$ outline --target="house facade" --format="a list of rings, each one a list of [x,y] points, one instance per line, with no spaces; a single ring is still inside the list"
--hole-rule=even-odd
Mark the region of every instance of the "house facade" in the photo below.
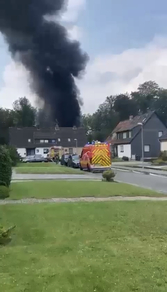
[[[167,130],[160,138],[160,148],[161,152],[167,151]]]
[[[28,128],[9,128],[9,145],[15,146],[20,156],[23,157],[30,155],[40,154],[45,157],[47,157],[50,148],[54,146],[61,148],[61,153],[72,153],[70,154],[76,153],[80,155],[83,147],[87,142],[87,138],[85,130],[82,128],[61,128],[57,127],[53,128],[42,129],[34,127]]]
[[[109,137],[107,139],[108,142],[111,143],[111,148],[114,156],[121,158],[123,157],[127,157],[131,159],[141,160],[142,156],[142,146],[143,144],[144,159],[157,158],[159,155],[161,148],[160,143],[160,139],[166,131],[166,127],[161,121],[156,113],[157,112],[150,112],[145,114],[134,117],[131,116],[128,120],[120,122]]]

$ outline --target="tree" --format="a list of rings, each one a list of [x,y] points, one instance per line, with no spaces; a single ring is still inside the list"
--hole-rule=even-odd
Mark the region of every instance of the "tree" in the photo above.
[[[119,120],[118,114],[115,111],[113,107],[113,101],[114,97],[112,96],[108,97],[107,97],[104,103],[100,105],[97,111],[92,115],[91,126],[93,139],[96,140],[104,141],[111,132],[118,122]]]
[[[8,128],[11,127],[15,126],[16,119],[15,118],[15,112],[12,110],[0,108],[0,143],[1,145],[8,144]]]
[[[24,98],[20,98],[14,102],[13,107],[15,112],[16,124],[17,127],[31,127],[35,125],[36,117],[36,109],[33,107],[32,106],[26,97],[22,97]]]
[[[131,93],[131,96],[138,106],[138,110],[142,113],[146,113],[149,110],[154,110],[155,108],[155,104],[159,94],[160,89],[158,85],[158,84],[153,81],[149,81],[139,85],[139,86],[137,91]]]
[[[116,96],[114,104],[114,110],[118,113],[120,120],[121,121],[129,119],[129,116],[136,116],[138,113],[138,106],[136,100],[131,98],[127,95],[123,94],[119,94],[121,95]]]
[[[84,127],[84,128],[86,132],[88,141],[91,142],[93,139],[93,116],[90,114],[84,114],[83,116],[82,114],[81,121],[81,126]]]
[[[160,89],[158,95],[159,95],[154,104],[154,111],[155,109],[160,118],[163,123],[167,126],[167,89]]]

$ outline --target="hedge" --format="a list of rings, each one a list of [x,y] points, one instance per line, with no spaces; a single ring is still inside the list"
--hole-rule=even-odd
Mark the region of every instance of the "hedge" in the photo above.
[[[12,162],[9,153],[8,149],[4,146],[0,146],[0,181],[2,182],[1,185],[6,185],[8,187],[10,186],[12,174]]]

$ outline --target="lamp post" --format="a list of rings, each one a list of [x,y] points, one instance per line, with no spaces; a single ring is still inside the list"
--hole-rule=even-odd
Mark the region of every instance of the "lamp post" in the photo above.
[[[76,139],[73,140],[76,141],[76,153],[77,155],[77,149],[78,145],[77,144],[78,144],[78,140]]]
[[[139,123],[137,124],[141,126],[141,140],[142,154],[142,168],[144,168],[144,134],[143,123]]]

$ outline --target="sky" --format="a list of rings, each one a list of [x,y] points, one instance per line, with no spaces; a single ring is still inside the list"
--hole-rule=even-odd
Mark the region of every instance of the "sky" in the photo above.
[[[144,1],[124,0],[69,0],[67,11],[61,17],[61,21],[67,27],[70,39],[76,39],[80,41],[82,49],[88,53],[89,57],[89,62],[86,68],[84,76],[76,82],[79,88],[83,102],[82,112],[86,113],[93,113],[104,100],[108,95],[130,92],[137,89],[138,85],[146,81],[152,80],[157,82],[161,86],[167,88],[167,4],[166,0],[153,1],[151,0]],[[20,64],[16,64],[11,58],[8,52],[8,48],[0,34],[0,107],[11,108],[14,101],[19,97],[25,96],[34,104],[35,100],[35,96],[30,90],[27,73],[24,67]]]

